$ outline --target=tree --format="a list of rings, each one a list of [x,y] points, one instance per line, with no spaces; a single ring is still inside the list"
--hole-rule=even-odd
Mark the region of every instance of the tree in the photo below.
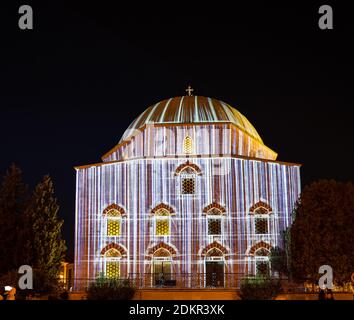
[[[276,248],[271,248],[270,255],[270,261],[272,269],[273,270],[279,273],[279,275],[283,275],[288,276],[287,257],[285,250],[284,250],[279,247],[274,247]]]
[[[30,244],[32,255],[31,265],[34,267],[34,285],[48,288],[49,292],[52,283],[57,283],[61,263],[64,259],[66,249],[65,242],[61,236],[61,229],[64,222],[58,218],[59,207],[55,197],[53,183],[50,177],[47,174],[43,179],[35,188],[29,205],[28,212],[29,219],[32,230]],[[38,283],[36,285],[36,279],[39,279]]]
[[[352,183],[343,183],[332,180],[320,180],[311,184],[304,189],[295,209],[295,219],[290,231],[291,270],[294,279],[302,281],[306,278],[315,283],[319,277],[319,267],[322,265],[330,265],[333,270],[333,278],[334,282],[340,285],[350,281],[350,276],[354,269],[354,243],[353,239],[354,229],[353,219],[354,215],[354,187]]]
[[[26,226],[27,222],[25,213],[28,202],[28,187],[23,183],[21,170],[14,164],[12,164],[5,174],[0,190],[0,258],[0,274],[4,274],[12,270],[18,269],[20,265],[28,263],[29,256],[30,254],[26,246],[28,237]]]

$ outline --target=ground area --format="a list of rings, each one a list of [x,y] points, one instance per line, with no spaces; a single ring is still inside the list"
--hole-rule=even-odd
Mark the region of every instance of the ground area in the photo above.
[[[205,289],[201,290],[187,289],[182,290],[180,289],[139,289],[135,295],[134,300],[239,300],[240,298],[237,292],[232,289]],[[286,294],[280,294],[275,300],[318,300],[318,294],[290,293]],[[334,293],[334,300],[354,300],[354,295],[350,293]],[[81,300],[86,298],[84,292],[79,292],[69,294],[69,300]]]

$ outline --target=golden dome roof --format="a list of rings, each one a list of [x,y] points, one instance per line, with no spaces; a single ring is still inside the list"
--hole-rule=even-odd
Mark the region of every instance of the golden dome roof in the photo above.
[[[158,102],[147,109],[132,122],[121,138],[120,142],[126,140],[132,135],[134,131],[142,127],[147,124],[151,124],[155,123],[160,124],[180,124],[229,122],[234,124],[250,136],[263,144],[263,142],[256,130],[247,119],[247,118],[234,108],[222,101],[211,98],[200,96],[182,96],[168,99]]]

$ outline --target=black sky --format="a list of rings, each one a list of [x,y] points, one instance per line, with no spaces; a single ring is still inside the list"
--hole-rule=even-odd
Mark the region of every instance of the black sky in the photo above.
[[[32,3],[34,12],[34,31],[19,30],[17,26],[19,5],[9,0],[8,5],[1,10],[0,83],[1,149],[0,172],[2,176],[12,161],[23,169],[25,179],[32,187],[47,172],[53,177],[65,224],[65,235],[72,251],[74,226],[75,175],[73,166],[99,162],[101,156],[116,144],[130,122],[150,105],[162,99],[185,94],[184,90],[189,83],[194,87],[195,93],[224,100],[242,112],[256,128],[266,144],[280,154],[278,160],[302,163],[302,185],[320,178],[332,178],[345,181],[354,181],[353,122],[353,26],[350,9],[344,5],[332,4],[334,12],[334,30],[319,30],[318,25],[318,9],[320,5],[282,5],[253,3],[247,7],[238,5],[231,7],[221,2],[214,6],[202,4],[194,6],[180,2],[163,7],[157,6],[142,7],[138,2],[129,7],[96,3]]]

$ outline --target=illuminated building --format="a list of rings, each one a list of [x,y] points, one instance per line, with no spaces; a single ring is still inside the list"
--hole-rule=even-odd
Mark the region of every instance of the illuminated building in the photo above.
[[[76,167],[76,220],[75,269],[76,289],[82,288],[91,280],[102,274],[108,277],[135,279],[137,286],[146,287],[164,284],[183,287],[236,286],[239,279],[244,275],[270,272],[269,253],[271,247],[283,246],[281,233],[291,224],[291,212],[300,192],[300,165],[276,161],[277,154],[265,145],[256,130],[242,114],[224,102],[210,98],[188,95],[162,101],[148,108],[130,125],[117,145],[102,157],[101,163]]]

